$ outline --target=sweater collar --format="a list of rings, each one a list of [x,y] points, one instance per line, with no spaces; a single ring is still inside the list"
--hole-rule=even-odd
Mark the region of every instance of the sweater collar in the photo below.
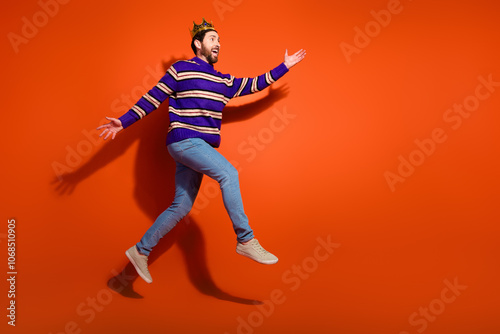
[[[196,56],[197,57],[192,58],[191,60],[202,66],[203,66],[207,67],[213,70],[214,68],[214,66],[203,60]]]

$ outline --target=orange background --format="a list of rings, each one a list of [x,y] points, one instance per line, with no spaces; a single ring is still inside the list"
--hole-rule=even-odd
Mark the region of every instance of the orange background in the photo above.
[[[2,58],[2,176],[0,245],[5,274],[7,219],[17,219],[17,328],[6,325],[7,287],[5,280],[0,284],[2,333],[374,333],[499,333],[499,298],[499,153],[500,87],[479,88],[480,94],[490,93],[468,117],[446,121],[447,109],[474,99],[480,76],[500,83],[499,2],[490,0],[460,1],[403,0],[384,28],[374,23],[373,11],[387,10],[389,1],[227,1],[71,1],[54,8],[46,23],[37,0],[5,3],[1,12]],[[277,83],[273,90],[232,101],[224,120],[220,152],[238,167],[245,208],[259,241],[281,259],[275,266],[262,266],[235,254],[235,237],[215,182],[205,178],[193,213],[164,238],[151,257],[152,286],[139,279],[124,285],[112,283],[122,294],[111,292],[106,283],[119,273],[130,274],[124,251],[139,240],[158,214],[170,204],[173,196],[174,164],[163,144],[168,124],[167,104],[105,145],[94,130],[105,116],[120,117],[140,95],[155,84],[170,61],[192,57],[188,27],[203,17],[213,21],[221,36],[221,57],[216,69],[238,76],[257,76],[279,64],[287,47],[291,53],[305,47],[308,57]],[[419,164],[391,189],[385,172],[397,174],[401,157]],[[40,28],[15,48],[8,36],[22,35],[23,26],[35,16]],[[428,142],[437,127],[447,140],[428,147],[430,155],[419,154],[416,140]],[[369,41],[356,38],[356,27],[373,29]],[[319,238],[338,244],[331,255],[320,247]],[[357,42],[358,50],[347,58],[340,46]],[[290,118],[280,124],[275,115],[287,112]],[[252,138],[257,138],[259,149],[249,154]],[[462,287],[455,294],[446,286],[455,282]],[[253,299],[265,303],[259,307],[252,304]],[[61,168],[67,173],[56,179]]]

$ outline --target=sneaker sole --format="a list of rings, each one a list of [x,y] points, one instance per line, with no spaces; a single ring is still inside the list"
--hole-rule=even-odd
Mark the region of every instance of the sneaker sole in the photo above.
[[[274,260],[259,261],[250,256],[246,253],[238,250],[239,249],[236,249],[236,253],[240,255],[244,256],[258,263],[263,264],[269,265],[274,264],[278,262],[278,259]]]
[[[128,249],[125,253],[125,254],[130,261],[134,267],[139,276],[145,281],[150,284],[152,283],[152,280],[146,277],[145,276],[139,268],[132,256],[130,255]]]

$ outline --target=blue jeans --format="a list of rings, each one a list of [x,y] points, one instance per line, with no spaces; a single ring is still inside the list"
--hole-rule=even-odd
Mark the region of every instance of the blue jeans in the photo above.
[[[229,215],[239,242],[245,242],[253,239],[253,232],[249,225],[243,206],[239,185],[238,172],[220,153],[202,139],[198,138],[191,138],[173,143],[167,146],[169,152],[176,162],[175,187],[175,197],[170,207],[158,216],[154,224],[150,227],[137,245],[140,254],[148,255],[162,237],[168,233],[180,220],[188,214],[192,207],[199,190],[204,173],[215,180],[220,184],[224,205]]]

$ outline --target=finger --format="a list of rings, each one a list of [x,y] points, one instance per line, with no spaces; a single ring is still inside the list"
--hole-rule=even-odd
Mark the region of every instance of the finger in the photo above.
[[[288,57],[288,50],[286,49],[285,53],[285,57]]]
[[[301,49],[295,53],[294,56],[298,55],[304,50],[302,49]]]
[[[97,129],[105,128],[110,127],[115,119],[110,117],[106,117],[108,116],[104,117],[111,122],[109,123],[103,124],[96,128]]]
[[[105,141],[111,134],[111,131],[109,131],[104,138]]]
[[[114,140],[116,135],[116,132],[114,132],[112,136],[112,140]]]
[[[100,137],[101,137],[108,131],[109,131],[107,128],[103,130],[99,136]]]
[[[297,56],[297,60],[300,61],[305,58],[306,53],[305,52],[298,55]]]

